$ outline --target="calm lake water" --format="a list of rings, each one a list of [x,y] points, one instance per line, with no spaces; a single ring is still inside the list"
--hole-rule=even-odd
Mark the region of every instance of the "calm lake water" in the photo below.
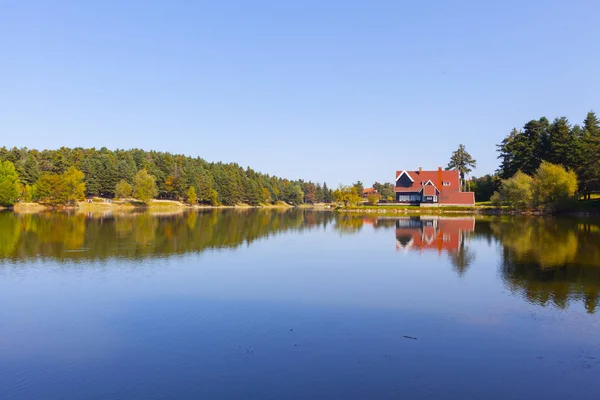
[[[31,215],[0,214],[0,399],[205,399],[228,398],[284,399],[600,399],[600,221],[592,219],[514,218],[364,218],[301,210],[210,211],[173,216],[134,214],[116,216],[54,213]]]

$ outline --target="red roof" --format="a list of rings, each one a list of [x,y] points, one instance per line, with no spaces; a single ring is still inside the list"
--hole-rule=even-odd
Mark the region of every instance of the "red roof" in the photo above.
[[[402,187],[395,187],[394,190],[394,192],[407,193],[416,193],[420,192],[421,188],[422,187],[410,187],[406,188]]]
[[[439,203],[443,204],[462,205],[475,205],[474,192],[454,192],[444,193],[442,192],[438,199]]]
[[[406,172],[413,181],[413,187],[418,187],[418,191],[420,190],[420,186],[424,184],[428,181],[430,181],[441,190],[445,190],[449,188],[458,191],[460,186],[459,183],[459,170],[439,170],[429,171],[421,170],[423,171],[396,171],[396,181],[403,172]],[[443,187],[443,182],[449,182],[450,186]]]
[[[427,185],[423,187],[423,195],[428,196],[435,196],[437,195],[435,186],[431,185]]]
[[[363,190],[363,195],[374,194],[379,193],[373,188],[367,188]]]

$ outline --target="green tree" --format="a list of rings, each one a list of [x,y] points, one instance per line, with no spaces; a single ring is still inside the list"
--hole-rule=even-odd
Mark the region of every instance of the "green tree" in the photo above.
[[[460,174],[461,184],[461,189],[465,190],[464,189],[464,185],[465,175],[470,173],[473,170],[471,169],[476,167],[476,161],[472,157],[466,150],[464,145],[460,144],[458,149],[454,151],[447,166],[446,170],[458,170]]]
[[[61,175],[56,173],[48,172],[44,172],[40,177],[37,184],[37,190],[40,203],[53,206],[65,204],[67,196]]]
[[[560,203],[573,197],[577,189],[577,174],[573,171],[567,171],[563,166],[554,164],[547,162],[542,162],[533,178],[532,187],[535,200],[538,205],[543,206],[556,206]]]
[[[21,185],[20,198],[21,202],[31,202],[36,201],[38,200],[37,189],[37,184],[31,185],[25,184],[27,185]]]
[[[333,201],[333,197],[331,189],[328,188],[326,182],[324,182],[323,185],[323,199],[325,203],[330,203]]]
[[[192,205],[196,205],[197,203],[197,197],[195,189],[193,186],[190,186],[186,192],[186,198],[188,203]]]
[[[372,187],[380,194],[381,198],[386,199],[395,197],[394,196],[394,185],[391,183],[386,183],[382,184],[378,182],[375,182]]]
[[[472,189],[475,194],[475,200],[478,202],[489,201],[493,193],[499,189],[500,179],[497,175],[493,175],[487,174],[482,177],[478,178],[474,177],[471,182],[472,186]]]
[[[13,163],[9,161],[0,162],[0,206],[11,206],[18,200],[20,188],[19,178]]]
[[[66,172],[62,174],[62,178],[65,189],[66,197],[67,195],[66,202],[69,204],[74,204],[85,199],[85,192],[84,173],[71,165]]]
[[[363,199],[358,193],[356,186],[347,186],[341,185],[335,192],[334,190],[333,196],[336,202],[342,203],[346,209],[349,205],[358,203]]]
[[[122,199],[131,197],[133,191],[133,187],[126,181],[123,179],[116,185],[115,190],[115,196]]]
[[[521,131],[514,128],[508,136],[497,146],[500,153],[501,164],[498,172],[502,179],[507,179],[511,177],[519,170],[527,174],[533,174],[537,169],[542,161],[547,155],[549,146],[548,139],[550,124],[547,118],[543,117],[538,120],[532,120],[526,123]]]
[[[38,161],[30,152],[26,157],[20,164],[20,168],[18,168],[19,175],[21,179],[22,183],[26,184],[31,185],[35,184],[39,178],[40,174],[40,170]]]
[[[210,189],[210,192],[208,198],[209,204],[211,204],[213,206],[217,206],[220,204],[218,200],[218,194],[215,189]]]
[[[69,167],[63,174],[51,173],[45,173],[40,176],[37,185],[37,195],[41,203],[54,206],[59,205],[74,205],[79,201],[85,199],[85,192],[84,173],[73,167]]]
[[[600,191],[600,121],[594,112],[590,111],[587,115],[584,121],[582,138],[581,139],[581,160],[577,171],[579,175],[581,183],[581,191],[589,200],[591,193]]]
[[[144,203],[149,203],[151,199],[155,198],[158,194],[158,190],[156,182],[156,178],[152,175],[150,175],[146,169],[141,169],[136,175],[134,179],[134,192],[133,190],[134,197]]]
[[[552,163],[564,165],[567,168],[572,169],[577,166],[579,146],[578,140],[566,117],[555,119],[550,128],[548,138],[548,154],[544,159]]]
[[[500,193],[500,198],[503,203],[510,205],[518,209],[529,209],[533,204],[533,181],[532,177],[519,171],[513,177],[502,181]]]
[[[360,197],[361,196],[362,196],[364,190],[364,186],[362,182],[361,181],[357,181],[357,182],[353,184],[353,187],[357,189],[356,190]]]
[[[289,183],[285,188],[283,192],[283,200],[289,204],[296,205],[302,204],[304,197],[304,193],[302,189],[299,185]]]

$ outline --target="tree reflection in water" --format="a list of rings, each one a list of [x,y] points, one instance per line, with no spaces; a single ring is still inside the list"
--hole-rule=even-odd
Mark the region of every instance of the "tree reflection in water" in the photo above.
[[[596,311],[600,294],[600,223],[593,219],[557,218],[530,217],[532,218],[498,219],[488,222],[489,233],[502,244],[502,253],[501,270],[503,279],[510,290],[523,296],[530,302],[541,305],[552,304],[560,308],[566,308],[571,301],[582,301],[590,314]]]
[[[501,279],[512,292],[535,304],[544,305],[552,304],[563,309],[573,302],[582,302],[590,314],[596,312],[600,295],[600,221],[592,219],[530,217],[526,218],[507,217],[485,218],[445,218],[439,217],[393,218],[361,217],[331,212],[321,212],[302,209],[274,210],[209,210],[173,215],[154,215],[143,213],[102,216],[64,213],[16,214],[9,212],[0,212],[0,262],[22,262],[36,258],[52,258],[60,261],[81,262],[114,258],[135,259],[203,251],[209,249],[233,248],[288,231],[302,231],[325,228],[330,224],[339,234],[358,234],[364,226],[395,231],[396,250],[420,253],[429,252],[448,255],[450,266],[462,277],[475,262],[475,255],[470,244],[483,241],[500,246],[499,263]]]

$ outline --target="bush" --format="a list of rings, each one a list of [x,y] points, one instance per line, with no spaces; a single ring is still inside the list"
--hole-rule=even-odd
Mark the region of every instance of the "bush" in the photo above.
[[[577,188],[577,175],[572,171],[567,171],[562,166],[546,162],[542,162],[535,174],[533,180],[533,191],[535,199],[538,205],[543,206],[558,207],[556,206],[568,204],[568,200],[574,198]]]
[[[534,203],[533,200],[533,178],[519,171],[512,177],[503,181],[499,196],[501,201],[519,209],[526,209],[532,207]]]
[[[371,194],[367,197],[369,205],[377,205],[379,201],[379,195],[375,194]]]
[[[131,197],[133,190],[132,186],[124,180],[122,180],[116,185],[115,190],[115,196],[122,199]]]
[[[490,198],[491,205],[496,207],[500,207],[503,205],[503,201],[499,192],[494,192]]]
[[[20,189],[19,179],[14,164],[9,161],[0,162],[0,206],[11,206],[18,200]]]

